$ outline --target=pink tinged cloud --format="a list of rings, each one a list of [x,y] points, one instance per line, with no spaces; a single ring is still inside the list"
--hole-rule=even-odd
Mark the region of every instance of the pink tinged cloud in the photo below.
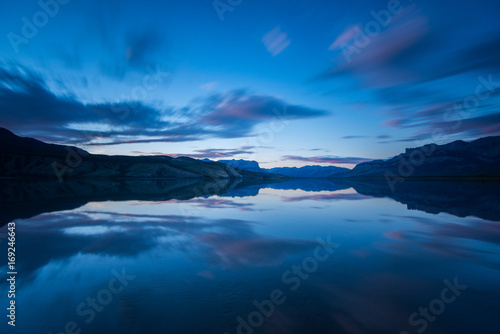
[[[324,195],[313,195],[309,196],[289,197],[284,197],[284,200],[288,202],[305,201],[305,200],[318,201],[341,200],[358,200],[367,199],[371,198],[371,197],[358,194],[328,194]]]
[[[396,128],[400,127],[401,123],[401,120],[399,119],[390,119],[392,120],[387,120],[383,122],[382,121],[382,125],[390,127],[396,127]]]
[[[387,28],[374,36],[369,36],[368,31],[360,23],[352,26],[342,33],[330,46],[329,50],[343,49],[336,59],[337,65],[328,72],[325,76],[331,76],[337,73],[353,72],[363,77],[370,86],[378,86],[387,87],[416,78],[416,74],[404,69],[394,70],[389,62],[417,43],[428,34],[427,17],[419,15],[419,11],[414,6],[410,6],[392,18],[391,23]]]
[[[204,84],[201,85],[200,88],[207,91],[211,91],[215,89],[217,86],[217,82],[213,81],[214,82],[208,82]]]
[[[393,25],[379,36],[381,38],[375,40],[372,47],[368,47],[368,51],[360,60],[367,63],[372,66],[385,63],[410,47],[422,39],[427,33],[427,17],[402,18],[406,14],[410,16],[411,12],[408,8],[407,12],[403,11],[401,14],[401,19],[398,23]]]
[[[351,43],[357,35],[358,33],[357,29],[362,29],[361,25],[357,24],[359,25],[355,25],[348,28],[340,34],[334,42],[330,45],[329,50],[340,49],[345,45]]]
[[[268,52],[275,56],[279,54],[283,51],[290,45],[291,41],[288,37],[286,33],[281,32],[280,27],[278,26],[266,34],[262,39],[262,41]]]
[[[357,157],[339,157],[321,156],[309,157],[293,156],[287,155],[282,157],[281,161],[301,161],[318,163],[341,164],[356,164],[373,160],[374,159],[369,159]]]

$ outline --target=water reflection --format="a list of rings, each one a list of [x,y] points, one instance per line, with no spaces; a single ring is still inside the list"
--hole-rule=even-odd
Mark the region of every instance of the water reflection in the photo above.
[[[409,210],[418,210],[434,214],[445,212],[460,217],[473,216],[490,220],[500,221],[500,182],[496,180],[484,181],[463,181],[459,182],[455,181],[440,180],[428,181],[430,180],[408,181],[398,183],[393,192],[386,181],[351,181],[348,183],[360,194],[376,197],[389,197],[401,203],[406,204]]]
[[[301,190],[312,193],[303,196],[284,198],[288,201],[314,200],[318,201],[363,199],[373,197],[388,197],[408,206],[408,210],[418,210],[434,214],[444,212],[460,217],[473,216],[489,220],[500,221],[500,181],[464,181],[460,182],[443,180],[427,181],[407,181],[398,183],[394,190],[384,181],[371,180],[367,181],[338,179],[334,180],[322,179],[299,179],[270,184],[257,181],[227,180],[206,181],[194,180],[158,180],[89,180],[57,182],[0,180],[0,208],[2,213],[0,217],[0,226],[15,219],[32,217],[40,213],[74,209],[82,206],[89,202],[104,201],[118,201],[137,200],[155,202],[192,199],[198,197],[217,195],[226,199],[198,200],[199,206],[236,206],[243,210],[251,210],[252,203],[240,203],[227,199],[257,196],[260,190],[268,188],[279,190]],[[337,191],[353,188],[356,193],[342,194]]]
[[[295,187],[292,181],[275,184],[252,184],[248,182],[206,182],[153,180],[149,181],[101,181],[65,183],[2,184],[2,221],[16,219],[18,268],[18,314],[17,333],[61,333],[70,320],[84,333],[238,333],[240,321],[256,311],[255,302],[268,301],[273,290],[280,289],[286,298],[261,325],[250,329],[255,333],[417,333],[426,320],[426,333],[494,333],[500,325],[497,314],[500,303],[500,229],[497,203],[499,198],[496,184],[487,183],[405,182],[393,193],[383,183],[322,180],[300,180]],[[447,281],[456,279],[468,288],[431,322],[417,314],[419,325],[409,322],[409,317],[439,297]],[[90,319],[86,298],[96,298],[121,271],[134,278]],[[315,253],[319,238],[340,245],[332,255],[309,271],[299,270]],[[0,301],[3,306],[8,299],[2,293]],[[2,333],[11,330],[1,323]],[[301,283],[297,289],[292,288],[297,280]],[[6,290],[6,283],[1,282],[0,289]]]
[[[40,215],[28,221],[19,222],[22,227],[22,240],[29,248],[20,249],[19,256],[25,259],[18,265],[21,272],[32,273],[52,261],[68,258],[77,255],[93,254],[99,256],[134,256],[159,248],[163,251],[172,250],[180,252],[196,252],[202,254],[210,264],[223,267],[254,266],[270,266],[281,262],[283,258],[296,252],[301,252],[311,247],[312,242],[289,238],[268,238],[258,234],[254,231],[252,222],[234,219],[207,220],[200,217],[188,217],[171,215],[123,214],[101,211],[92,211],[88,212],[67,212]]]
[[[0,208],[2,213],[0,217],[0,226],[15,219],[31,217],[41,213],[74,209],[84,205],[89,202],[104,201],[148,200],[153,201],[186,200],[194,197],[221,194],[246,184],[240,180],[231,180],[223,179],[207,181],[201,181],[197,179],[178,179],[174,180],[158,179],[147,180],[133,179],[124,180],[116,179],[87,179],[60,182],[52,181],[0,180]]]

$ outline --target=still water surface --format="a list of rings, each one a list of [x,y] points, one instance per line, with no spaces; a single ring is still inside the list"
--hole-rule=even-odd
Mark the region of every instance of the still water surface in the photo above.
[[[498,183],[406,182],[395,193],[376,183],[339,184],[323,180],[302,180],[262,185],[198,185],[147,184],[90,186],[75,185],[63,195],[46,185],[5,185],[3,189],[2,224],[15,220],[17,240],[16,327],[7,326],[6,310],[8,285],[4,279],[0,284],[2,312],[1,333],[360,333],[498,333],[500,329],[500,198]],[[2,253],[7,254],[6,240],[7,224],[0,231]],[[7,261],[5,255],[0,267],[3,276],[7,271]]]

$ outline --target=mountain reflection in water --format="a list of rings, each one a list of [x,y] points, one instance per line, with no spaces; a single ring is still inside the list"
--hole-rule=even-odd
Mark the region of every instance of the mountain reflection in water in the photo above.
[[[101,180],[62,182],[1,181],[1,238],[7,234],[7,222],[16,221],[18,271],[16,301],[18,318],[16,333],[61,333],[69,322],[74,322],[83,333],[237,333],[242,319],[246,322],[259,303],[269,299],[272,291],[281,290],[285,299],[260,326],[250,328],[256,333],[416,333],[426,325],[426,333],[494,333],[500,326],[497,314],[500,304],[500,210],[499,184],[492,182],[406,181],[397,185],[394,193],[385,182],[299,179],[272,184],[262,184],[239,180],[198,181],[190,180]],[[446,281],[468,286],[431,322],[417,313],[440,297]],[[87,298],[97,298],[118,273],[130,278],[120,293],[113,294],[109,303],[94,311],[87,305]],[[294,271],[314,257],[320,245],[339,246],[309,271]],[[1,294],[0,301],[4,306],[8,296]],[[417,324],[408,321],[415,311]],[[6,292],[7,283],[1,282],[0,288]],[[6,252],[6,242],[1,242],[0,247]],[[1,322],[2,334],[7,325]]]

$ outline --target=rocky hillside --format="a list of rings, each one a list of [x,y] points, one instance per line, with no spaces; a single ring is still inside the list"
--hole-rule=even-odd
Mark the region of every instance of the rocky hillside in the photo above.
[[[396,178],[427,177],[500,177],[500,136],[494,137],[485,137],[471,142],[457,141],[444,145],[430,144],[421,147],[406,149],[405,153],[399,155],[387,160],[376,160],[359,164],[350,172],[346,174],[346,177],[392,177]]]
[[[301,178],[326,178],[332,176],[339,176],[344,174],[350,171],[349,169],[340,167],[332,166],[323,166],[314,165],[310,166],[306,166],[298,168],[296,167],[280,167],[267,170],[271,173],[280,174],[292,177]]]
[[[260,167],[257,161],[248,160],[244,160],[242,159],[238,160],[232,159],[234,160],[221,160],[217,161],[228,165],[233,167],[238,170],[245,170],[253,172],[264,173],[268,173],[268,171],[267,170]]]
[[[217,162],[205,162],[186,157],[173,158],[167,156],[143,157],[95,155],[75,147],[49,144],[30,138],[22,138],[5,129],[0,128],[0,177],[71,178],[209,178],[213,179],[222,178],[265,178],[266,174],[247,172],[243,175],[230,166]]]

